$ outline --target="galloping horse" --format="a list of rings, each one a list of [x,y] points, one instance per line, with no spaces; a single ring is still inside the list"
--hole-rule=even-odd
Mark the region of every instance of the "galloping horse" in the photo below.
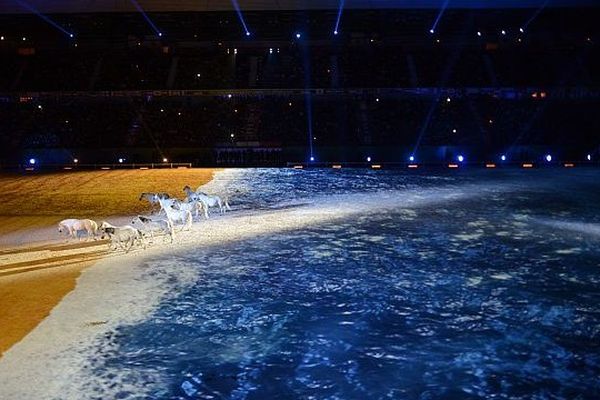
[[[227,198],[223,199],[216,195],[209,195],[205,193],[200,191],[200,187],[194,192],[189,186],[185,186],[183,190],[190,199],[198,201],[204,205],[205,209],[205,217],[208,218],[208,208],[213,207],[218,207],[220,212],[220,213],[224,213],[226,209],[231,211]]]

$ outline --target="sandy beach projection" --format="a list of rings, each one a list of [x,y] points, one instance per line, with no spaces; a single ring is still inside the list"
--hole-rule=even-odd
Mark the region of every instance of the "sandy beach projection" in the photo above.
[[[106,241],[80,242],[76,240],[66,241],[66,236],[57,233],[56,223],[65,218],[90,218],[98,220],[109,218],[113,221],[127,221],[127,216],[148,212],[151,208],[147,202],[138,201],[141,192],[166,191],[184,198],[182,188],[187,184],[200,185],[209,182],[213,175],[213,169],[162,169],[158,170],[138,170],[96,171],[48,174],[0,174],[0,185],[3,189],[0,195],[0,325],[2,333],[0,337],[0,355],[22,338],[51,312],[52,308],[74,287],[82,269],[108,255]]]

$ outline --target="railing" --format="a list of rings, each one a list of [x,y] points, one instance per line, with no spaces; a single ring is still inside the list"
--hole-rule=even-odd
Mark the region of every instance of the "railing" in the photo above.
[[[18,166],[18,169],[29,171],[62,170],[67,170],[71,171],[80,170],[102,170],[125,169],[139,169],[143,170],[156,169],[167,169],[192,168],[192,163],[164,163],[123,163],[101,164],[81,164],[77,163],[63,164],[40,164],[30,165],[32,164]]]

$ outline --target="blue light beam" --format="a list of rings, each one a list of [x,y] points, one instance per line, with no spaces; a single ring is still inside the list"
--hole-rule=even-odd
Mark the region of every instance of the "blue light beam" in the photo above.
[[[437,27],[448,5],[450,0],[444,0],[444,2],[436,18],[434,23],[431,28],[429,32],[432,34],[435,33]]]
[[[345,4],[345,0],[340,0],[337,16],[336,22],[333,34],[336,35],[339,33],[339,27],[341,20],[343,9]]]
[[[545,0],[542,4],[526,22],[520,29],[521,33],[524,33],[527,29],[528,27],[533,21],[543,10],[547,5],[549,1],[550,0]]]
[[[250,36],[251,34],[244,19],[242,12],[240,8],[237,0],[232,0],[232,3],[235,9],[241,24],[242,24],[246,36]]]
[[[46,22],[65,34],[71,38],[74,38],[74,33],[68,31],[53,20],[47,16],[38,11],[35,7],[21,0],[15,0],[19,5],[33,13],[38,16]]]
[[[144,18],[159,37],[162,37],[162,33],[149,17],[136,0],[130,0],[131,2]]]

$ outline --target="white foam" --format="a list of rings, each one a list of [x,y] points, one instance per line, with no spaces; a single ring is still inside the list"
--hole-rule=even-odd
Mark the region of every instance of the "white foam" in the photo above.
[[[177,245],[158,244],[148,250],[103,260],[83,272],[74,291],[68,294],[44,321],[20,342],[11,348],[0,361],[0,398],[5,399],[43,398],[82,399],[98,395],[85,391],[94,380],[93,372],[84,368],[97,351],[107,344],[106,335],[120,325],[135,324],[145,319],[169,293],[168,275],[146,276],[149,271],[144,262],[174,252],[183,252],[201,247],[223,245],[264,235],[271,235],[343,219],[353,215],[380,212],[386,209],[413,208],[446,203],[480,195],[487,190],[502,191],[503,187],[480,184],[415,191],[407,190],[379,193],[341,195],[312,198],[312,203],[291,209],[231,213],[196,223],[190,232],[179,234]],[[197,279],[198,270],[190,268],[174,268],[172,272],[180,284]],[[228,170],[217,176],[221,189],[226,190],[237,172]],[[103,388],[102,398],[114,398],[117,390],[123,390],[126,384],[122,383],[114,388]],[[144,397],[140,388],[127,387],[140,397]],[[208,186],[207,190],[219,192],[216,186]]]

